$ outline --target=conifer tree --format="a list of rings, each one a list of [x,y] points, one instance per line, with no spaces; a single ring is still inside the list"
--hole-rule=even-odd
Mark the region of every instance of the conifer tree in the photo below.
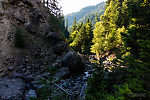
[[[97,54],[97,56],[100,56],[100,54],[104,53],[104,52],[112,49],[118,47],[121,43],[121,37],[120,33],[117,28],[118,27],[115,22],[119,20],[116,16],[118,16],[117,13],[117,9],[116,9],[119,5],[120,4],[112,0],[107,2],[109,3],[109,5],[106,9],[104,15],[101,16],[101,20],[102,20],[101,22],[97,22],[95,25],[94,34],[93,32],[94,36],[93,41],[94,45],[92,45],[92,49],[91,47],[92,52]]]
[[[99,20],[97,13],[95,15],[95,22],[98,22]]]
[[[93,31],[93,27],[90,20],[88,19],[90,18],[88,18],[85,24],[81,23],[78,24],[76,29],[73,33],[72,32],[70,36],[71,40],[72,40],[70,45],[74,50],[83,54],[89,54],[90,52],[90,48],[92,44],[93,33],[92,29]]]
[[[65,28],[68,29],[68,18],[66,18],[66,24]]]
[[[90,50],[91,46],[93,43],[92,44],[93,34],[93,26],[89,18],[88,18],[86,22],[86,40],[85,38],[86,43],[83,45],[86,45],[86,53],[85,51],[86,54],[90,54]]]
[[[95,54],[100,55],[107,50],[111,50],[113,48],[118,48],[121,52],[117,52],[119,55],[117,59],[116,58],[117,64],[119,61],[118,67],[116,68],[112,68],[110,72],[105,73],[105,69],[103,65],[99,66],[101,69],[95,72],[93,77],[90,79],[89,84],[89,88],[87,92],[87,99],[92,100],[102,99],[107,100],[139,100],[137,99],[144,100],[149,100],[150,90],[149,81],[150,83],[150,67],[149,69],[150,63],[149,57],[150,53],[150,20],[149,15],[150,17],[150,1],[148,0],[107,0],[106,9],[104,15],[105,16],[101,16],[102,22],[97,22],[95,26],[94,33],[94,37],[93,41],[94,45],[92,47],[92,52],[97,53]],[[122,65],[127,67],[121,67]]]
[[[77,28],[77,24],[76,17],[74,17],[74,21],[71,29],[71,33],[73,33]]]

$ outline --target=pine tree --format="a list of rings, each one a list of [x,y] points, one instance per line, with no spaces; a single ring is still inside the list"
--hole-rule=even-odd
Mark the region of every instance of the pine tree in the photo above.
[[[92,29],[93,31],[93,27],[90,20],[88,18],[86,24],[80,23],[78,24],[76,30],[72,33],[71,33],[70,37],[72,41],[71,41],[70,45],[74,50],[83,54],[90,54],[90,48],[92,44],[93,33]]]
[[[93,26],[89,18],[88,18],[86,22],[86,37],[85,41],[86,41],[84,45],[86,46],[86,49],[85,52],[86,50],[85,54],[90,54],[90,50],[91,46],[93,43],[92,44],[93,34]]]
[[[68,24],[68,18],[66,18],[66,23],[64,24],[66,24],[64,28],[63,35],[66,36],[64,37],[68,39],[69,37]]]
[[[95,15],[95,22],[98,22],[99,20],[97,13]]]
[[[101,98],[107,100],[139,100],[137,99],[144,100],[149,100],[150,90],[149,81],[150,83],[150,59],[149,61],[150,55],[150,20],[150,1],[148,0],[107,0],[106,9],[104,15],[105,16],[101,16],[102,22],[97,22],[95,26],[94,33],[94,37],[93,41],[94,45],[92,47],[92,52],[97,53],[95,54],[99,55],[107,50],[111,50],[111,48],[118,48],[120,52],[116,52],[119,54],[118,59],[116,59],[117,63],[119,62],[118,66],[126,66],[126,68],[122,67],[112,68],[111,72],[107,73],[107,75],[103,76],[98,72],[104,73],[100,70],[96,71],[93,77],[89,82],[89,88],[87,92],[88,99],[96,100]],[[103,64],[101,67],[104,68]],[[98,79],[102,79],[103,80],[98,80]]]
[[[74,50],[81,53],[81,47],[83,43],[84,45],[85,41],[83,41],[86,34],[85,24],[84,26],[84,24],[79,24],[78,28],[79,27],[79,25],[80,27],[79,31],[75,31],[70,35],[74,38],[73,41],[70,45],[70,46],[74,48]],[[81,25],[83,26],[81,26],[80,25]]]
[[[120,6],[120,2],[116,2],[115,0],[111,0],[110,2],[109,0],[107,5],[108,5],[105,11],[104,15],[101,16],[101,20],[102,20],[101,22],[97,22],[95,25],[94,34],[93,32],[94,36],[93,40],[94,46],[93,44],[91,49],[94,54],[95,52],[97,56],[99,56],[106,51],[110,50],[114,48],[116,48],[120,45],[121,45],[122,41],[121,43],[121,36],[119,31],[118,28],[120,24],[119,22],[118,26],[116,23],[117,22],[120,20],[117,16],[121,15],[121,13],[118,14],[118,10],[117,7]],[[124,26],[119,27],[121,28]]]
[[[68,18],[66,18],[66,24],[65,28],[68,29]]]
[[[74,21],[71,29],[71,33],[74,33],[72,32],[76,31],[77,27],[77,23],[76,18],[75,16]]]

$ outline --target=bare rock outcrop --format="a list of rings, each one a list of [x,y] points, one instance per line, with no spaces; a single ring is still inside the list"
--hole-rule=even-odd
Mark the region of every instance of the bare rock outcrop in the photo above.
[[[40,61],[35,60],[33,63],[33,59],[38,59],[38,60],[42,59],[45,61],[43,62],[48,61],[42,58],[46,57],[49,58],[50,56],[54,56],[63,58],[70,50],[67,44],[61,36],[60,33],[53,32],[50,30],[53,30],[50,25],[49,19],[51,15],[48,8],[43,5],[40,1],[36,0],[1,0],[0,3],[0,54],[0,72],[1,76],[5,76],[5,75],[9,74],[8,70],[10,66],[13,66],[13,69],[16,69],[17,66],[18,68],[18,63],[20,63],[23,59],[27,60],[31,60],[27,62],[23,61],[24,65],[37,66],[36,69],[42,69],[38,67],[43,66],[43,63],[41,62],[41,65],[39,65],[35,62],[40,62]],[[21,28],[23,33],[25,34],[26,47],[23,49],[16,48],[14,45],[14,41],[16,30],[17,28]],[[63,64],[66,68],[66,64],[69,69],[70,69],[71,65],[73,67],[77,67],[81,65],[77,65],[75,61],[79,59],[80,58],[76,56],[78,55],[71,55],[74,60],[66,60],[67,62],[63,61]],[[46,50],[41,51],[43,47]],[[34,57],[30,55],[34,55],[34,53],[36,53]],[[35,49],[36,47],[40,49]],[[21,64],[19,66],[22,66],[22,62]],[[46,66],[46,62],[45,64],[44,66]],[[31,52],[32,50],[33,54]],[[28,56],[28,58],[25,57]],[[35,56],[37,56],[39,57],[35,57]],[[43,57],[40,56],[42,55]],[[71,64],[68,63],[73,63]]]
[[[51,16],[51,15],[48,8],[44,6],[45,5],[39,1],[41,0],[0,0],[0,78],[4,79],[0,79],[0,99],[5,100],[5,99],[12,100],[21,100],[25,94],[26,90],[24,90],[24,84],[23,80],[31,83],[34,81],[38,80],[39,77],[49,77],[49,73],[46,71],[47,67],[51,67],[55,63],[59,64],[59,68],[58,71],[57,76],[61,77],[72,73],[77,74],[84,71],[84,64],[80,58],[75,52],[71,51],[67,44],[61,36],[60,33],[54,32],[51,26],[51,24],[49,20]],[[22,30],[20,31],[24,34],[25,46],[24,48],[20,48],[16,47],[14,43],[15,41],[15,37],[16,31],[18,28]],[[11,76],[11,79],[7,78]],[[61,72],[63,71],[66,71],[62,73]],[[13,89],[15,90],[13,93]],[[8,97],[6,96],[8,93]]]
[[[25,94],[23,94],[25,87],[25,82],[24,84],[23,80],[19,79],[10,79],[4,78],[6,79],[0,79],[0,100],[22,100],[23,99],[23,95]]]

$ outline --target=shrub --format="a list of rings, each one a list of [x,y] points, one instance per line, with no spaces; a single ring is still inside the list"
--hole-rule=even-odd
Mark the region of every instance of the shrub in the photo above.
[[[14,36],[14,41],[15,47],[22,48],[26,47],[25,46],[25,38],[23,30],[21,28],[17,28],[16,31],[15,35]]]

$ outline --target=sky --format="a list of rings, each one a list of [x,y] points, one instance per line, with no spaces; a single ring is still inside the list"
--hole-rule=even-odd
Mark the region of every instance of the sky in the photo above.
[[[64,15],[79,11],[81,9],[87,6],[94,5],[95,5],[101,2],[106,1],[107,0],[61,0],[60,2],[61,8],[62,6],[63,13]]]

